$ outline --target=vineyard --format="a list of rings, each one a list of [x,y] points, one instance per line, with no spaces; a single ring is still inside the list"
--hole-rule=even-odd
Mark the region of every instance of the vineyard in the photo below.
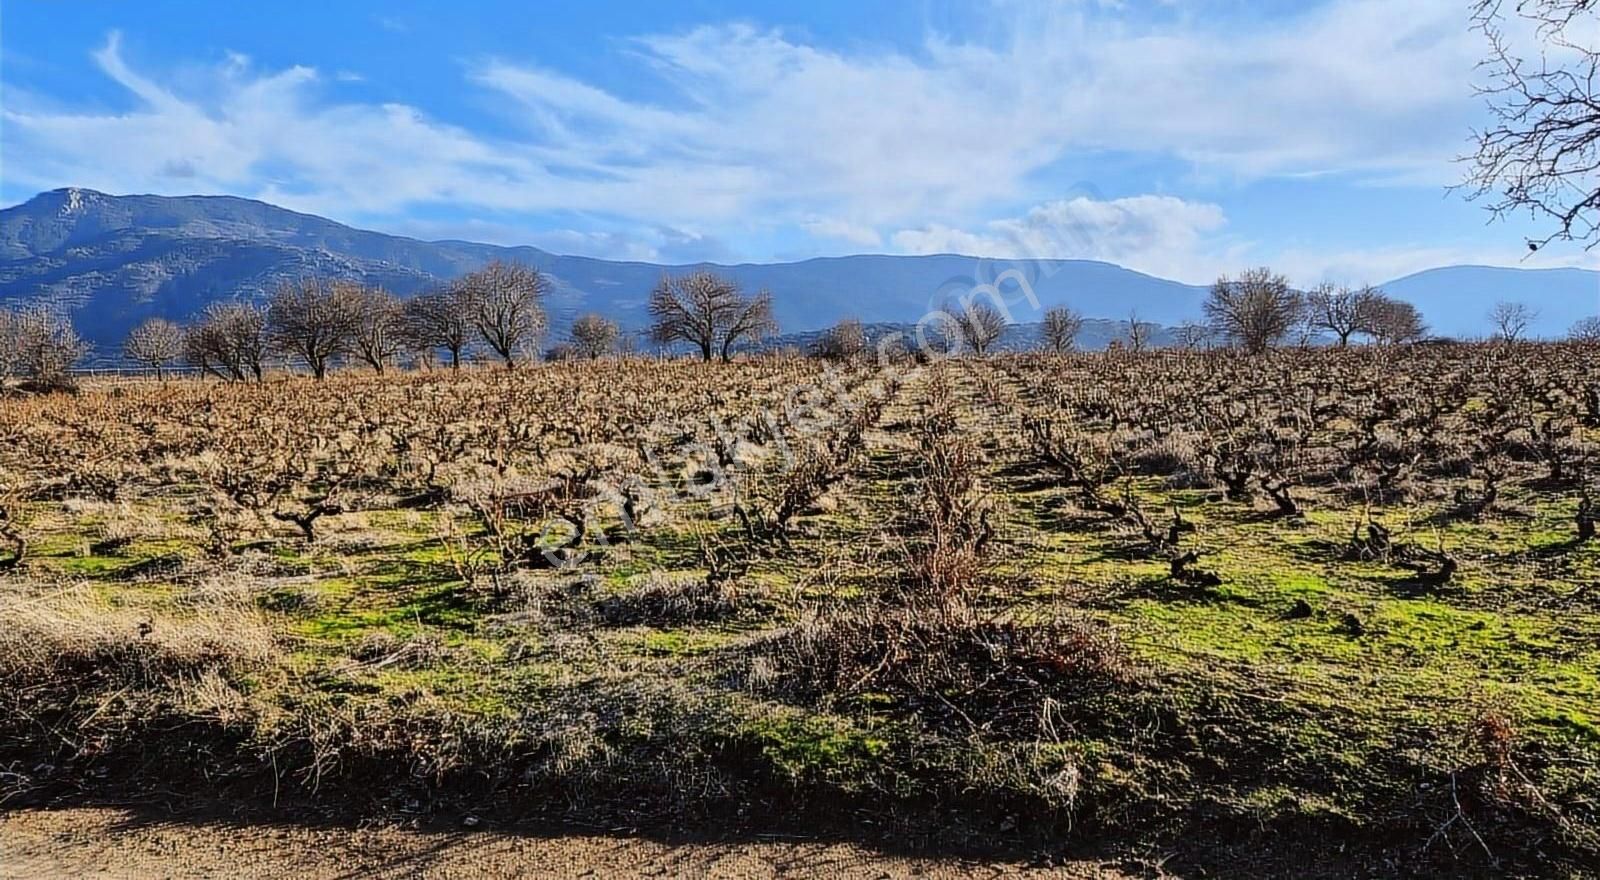
[[[688,822],[893,829],[904,839],[1060,853],[1102,852],[1175,871],[1249,867],[1271,874],[1513,871],[1581,875],[1600,855],[1600,349],[1592,345],[1506,343],[1231,352],[1036,354],[874,364],[775,356],[711,363],[621,358],[497,368],[297,377],[91,381],[78,392],[0,398],[0,800],[17,803],[185,791],[232,803],[359,816],[474,815],[635,827]]]

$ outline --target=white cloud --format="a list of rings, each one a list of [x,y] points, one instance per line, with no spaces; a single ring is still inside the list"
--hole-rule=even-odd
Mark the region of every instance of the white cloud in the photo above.
[[[1021,217],[991,220],[975,232],[938,225],[898,231],[890,238],[897,252],[916,254],[951,253],[1008,258],[1062,258],[1104,260],[1155,275],[1198,283],[1212,278],[1227,265],[1233,246],[1216,236],[1227,223],[1222,209],[1215,204],[1190,202],[1175,197],[1149,195],[1105,201],[1080,196],[1036,206]]]
[[[1471,263],[1538,268],[1567,267],[1600,268],[1600,254],[1578,251],[1529,254],[1512,246],[1493,250],[1412,243],[1370,248],[1331,248],[1281,247],[1228,235],[1226,213],[1217,205],[1164,196],[1147,195],[1106,201],[1082,196],[1037,205],[1021,216],[991,220],[971,229],[935,224],[899,230],[889,238],[893,252],[909,254],[954,254],[1012,259],[1089,259],[1109,262],[1157,276],[1194,284],[1206,284],[1251,265],[1270,265],[1304,288],[1326,281],[1341,283],[1379,283],[1433,267]]]
[[[1224,218],[1218,205],[1161,196],[1050,201],[1019,217],[985,222],[1000,205],[1027,204],[1041,173],[1063,159],[1101,150],[1181,158],[1210,179],[1355,172],[1375,181],[1447,180],[1475,101],[1466,87],[1480,46],[1464,26],[1460,0],[1341,0],[1248,21],[1175,5],[1162,15],[1134,21],[1115,1],[1050,7],[996,3],[990,32],[963,38],[935,34],[913,50],[838,51],[744,24],[641,37],[629,44],[662,98],[649,104],[516,59],[485,59],[469,67],[468,83],[505,103],[524,127],[513,136],[489,137],[403,104],[331,103],[318,70],[300,66],[270,72],[231,52],[203,90],[186,90],[127,63],[115,32],[93,58],[136,102],[125,112],[66,110],[13,91],[3,114],[10,181],[39,188],[79,185],[119,192],[232,192],[349,220],[404,225],[413,208],[435,204],[507,218],[552,210],[603,219],[604,230],[630,223],[639,234],[589,230],[543,234],[546,244],[637,259],[713,251],[719,235],[793,229],[819,242],[914,252],[946,250],[1105,259],[1168,277],[1205,280],[1252,247],[1223,237]],[[1368,262],[1400,265],[1402,250]]]

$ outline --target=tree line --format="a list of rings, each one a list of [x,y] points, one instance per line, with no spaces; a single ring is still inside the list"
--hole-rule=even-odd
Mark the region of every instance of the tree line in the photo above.
[[[1294,340],[1305,345],[1322,337],[1343,348],[1362,338],[1377,344],[1393,345],[1425,340],[1429,329],[1416,307],[1373,288],[1324,284],[1304,293],[1293,289],[1285,276],[1260,267],[1232,277],[1223,276],[1210,288],[1202,305],[1205,321],[1184,323],[1171,329],[1174,344],[1183,349],[1223,346],[1259,353]],[[982,356],[995,348],[1010,322],[1001,310],[986,300],[946,305],[933,316],[940,318],[935,329],[924,334],[919,324],[919,340],[938,352],[959,350]],[[1085,318],[1070,308],[1056,307],[1045,310],[1038,325],[1037,347],[1057,354],[1074,351]],[[811,346],[813,355],[845,361],[865,356],[872,347],[861,322],[848,318],[827,331]],[[1523,303],[1500,302],[1485,317],[1495,339],[1515,342],[1524,337],[1538,313]],[[1159,326],[1140,319],[1136,312],[1121,322],[1121,337],[1111,344],[1137,353],[1149,348]],[[1575,341],[1600,342],[1600,317],[1589,317],[1575,324],[1568,335]]]
[[[1342,348],[1361,335],[1378,344],[1398,344],[1425,340],[1429,329],[1416,307],[1372,287],[1353,288],[1325,284],[1304,293],[1292,289],[1286,277],[1265,267],[1244,272],[1236,278],[1223,277],[1213,285],[1203,305],[1208,331],[1248,352],[1259,352],[1288,340],[1297,333],[1307,336],[1327,334]],[[1507,343],[1523,339],[1539,313],[1522,302],[1500,301],[1484,316],[1492,338]],[[1573,325],[1568,336],[1575,341],[1600,342],[1600,317],[1587,317]]]
[[[1236,278],[1221,277],[1212,287],[1202,307],[1211,332],[1249,352],[1259,352],[1283,342],[1296,333],[1331,335],[1340,347],[1347,346],[1353,337],[1363,335],[1378,343],[1395,344],[1424,339],[1428,329],[1415,306],[1393,298],[1373,287],[1353,288],[1325,284],[1305,293],[1292,289],[1286,277],[1264,267],[1243,272]]]
[[[544,302],[549,286],[545,276],[529,265],[496,261],[447,285],[404,300],[380,287],[311,277],[282,284],[263,305],[241,301],[210,304],[188,327],[160,318],[147,320],[132,331],[124,344],[125,357],[159,372],[182,361],[207,374],[234,381],[260,380],[270,358],[287,357],[321,380],[338,361],[361,362],[380,374],[406,357],[428,365],[438,360],[456,369],[473,350],[481,350],[509,368],[534,357],[549,327]],[[704,360],[730,360],[737,345],[756,342],[777,329],[768,292],[746,296],[737,285],[705,271],[679,277],[665,276],[651,294],[649,339],[663,345],[685,345],[697,350]],[[567,338],[544,352],[551,359],[595,359],[632,350],[633,341],[614,320],[590,312],[574,319]]]
[[[535,356],[549,326],[545,306],[549,280],[533,266],[497,261],[450,283],[409,298],[354,281],[306,277],[281,284],[263,304],[246,301],[213,302],[185,326],[163,318],[147,319],[129,334],[122,349],[126,358],[160,374],[179,363],[228,381],[260,380],[269,364],[287,358],[321,380],[335,363],[361,362],[380,373],[404,360],[458,368],[469,354],[481,352],[511,368]],[[1178,347],[1225,345],[1256,354],[1296,338],[1304,344],[1323,336],[1341,347],[1363,338],[1379,344],[1400,344],[1424,339],[1428,329],[1417,309],[1375,288],[1323,285],[1303,293],[1292,288],[1285,276],[1262,267],[1216,281],[1201,306],[1206,321],[1182,324],[1171,331]],[[660,345],[687,348],[705,361],[729,361],[741,345],[754,345],[778,331],[770,292],[744,293],[736,283],[706,270],[678,276],[665,275],[650,293],[648,339]],[[60,384],[88,349],[64,315],[39,306],[0,310],[0,383],[17,378],[43,385]],[[1012,320],[1002,307],[981,299],[936,309],[930,333],[919,324],[916,342],[923,352],[987,354],[998,344]],[[594,359],[634,351],[635,340],[610,318],[590,312],[573,320],[567,337],[543,353],[550,359]],[[820,335],[810,346],[811,355],[834,360],[857,360],[875,352],[861,321],[847,318]],[[1038,346],[1053,353],[1073,351],[1085,319],[1068,307],[1046,309],[1038,326]],[[1537,314],[1523,303],[1501,302],[1486,317],[1496,338],[1510,342],[1524,337]],[[1118,346],[1140,352],[1149,346],[1158,326],[1132,315],[1126,321]],[[1600,317],[1590,317],[1571,328],[1574,340],[1600,341]],[[911,354],[904,338],[892,350],[879,339],[879,357]]]

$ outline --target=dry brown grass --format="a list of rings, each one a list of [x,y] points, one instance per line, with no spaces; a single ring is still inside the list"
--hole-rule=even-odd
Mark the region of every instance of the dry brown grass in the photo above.
[[[278,639],[267,617],[246,603],[210,602],[183,614],[154,609],[111,605],[86,586],[25,584],[8,588],[0,597],[0,682],[9,689],[43,685],[77,686],[83,679],[105,679],[131,685],[162,684],[211,672],[232,673],[266,668],[282,656]]]

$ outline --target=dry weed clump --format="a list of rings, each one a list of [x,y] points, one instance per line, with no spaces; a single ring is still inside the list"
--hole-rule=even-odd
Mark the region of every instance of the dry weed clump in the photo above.
[[[1168,477],[1170,483],[1182,485],[1193,480],[1201,467],[1200,454],[1194,437],[1184,433],[1170,433],[1148,438],[1135,445],[1131,457],[1132,470],[1138,474]]]
[[[249,606],[234,603],[209,605],[181,615],[108,605],[85,586],[12,590],[0,597],[0,680],[11,694],[29,687],[73,692],[95,684],[114,683],[137,686],[161,685],[211,670],[230,674],[267,667],[282,655],[274,631],[263,614]]]
[[[559,809],[576,812],[597,808],[622,815],[687,817],[710,811],[738,798],[736,793],[752,781],[738,772],[736,740],[741,714],[728,700],[686,681],[619,676],[592,679],[553,691],[538,712],[526,712],[507,731],[519,742],[518,781]]]
[[[1492,865],[1498,865],[1501,853],[1508,850],[1557,849],[1600,858],[1600,835],[1594,828],[1594,806],[1585,799],[1561,805],[1550,799],[1537,781],[1537,773],[1526,766],[1526,744],[1511,717],[1498,709],[1488,709],[1473,719],[1457,744],[1447,779],[1424,785],[1423,810],[1435,827],[1423,849],[1447,852],[1455,862],[1477,853]]]
[[[939,617],[959,617],[969,608],[985,570],[996,533],[991,521],[991,502],[980,478],[986,461],[974,440],[959,430],[951,387],[946,375],[937,372],[928,384],[928,404],[918,426],[919,465],[916,495],[899,526],[906,534],[906,579],[900,590],[899,602]]]
[[[228,728],[242,725],[255,717],[250,700],[223,674],[215,668],[206,668],[197,675],[181,677],[177,689],[177,702],[184,715]]]
[[[1041,709],[1047,701],[1072,707],[1106,695],[1135,681],[1128,655],[1109,632],[1082,622],[1060,621],[1027,625],[991,620],[929,620],[906,609],[885,607],[871,611],[813,618],[761,646],[749,676],[751,687],[762,686],[804,701],[838,702],[871,693],[891,695],[902,711],[916,714],[934,727],[954,733],[979,733],[1026,738],[1043,734]]]
[[[762,591],[729,581],[693,576],[673,576],[657,571],[644,576],[642,583],[625,591],[602,597],[595,602],[596,613],[605,624],[621,626],[649,623],[653,625],[677,625],[718,620],[734,616],[763,598]]]
[[[194,581],[186,585],[174,598],[178,604],[191,607],[249,606],[283,590],[286,585],[282,579],[257,573],[249,565],[236,563],[225,566],[194,566]]]
[[[252,744],[283,776],[315,793],[325,785],[342,786],[353,795],[378,799],[401,792],[408,782],[427,790],[464,771],[487,770],[510,764],[517,738],[508,718],[464,712],[423,688],[389,700],[352,700],[320,690],[301,693],[287,706],[262,717],[252,734]]]

